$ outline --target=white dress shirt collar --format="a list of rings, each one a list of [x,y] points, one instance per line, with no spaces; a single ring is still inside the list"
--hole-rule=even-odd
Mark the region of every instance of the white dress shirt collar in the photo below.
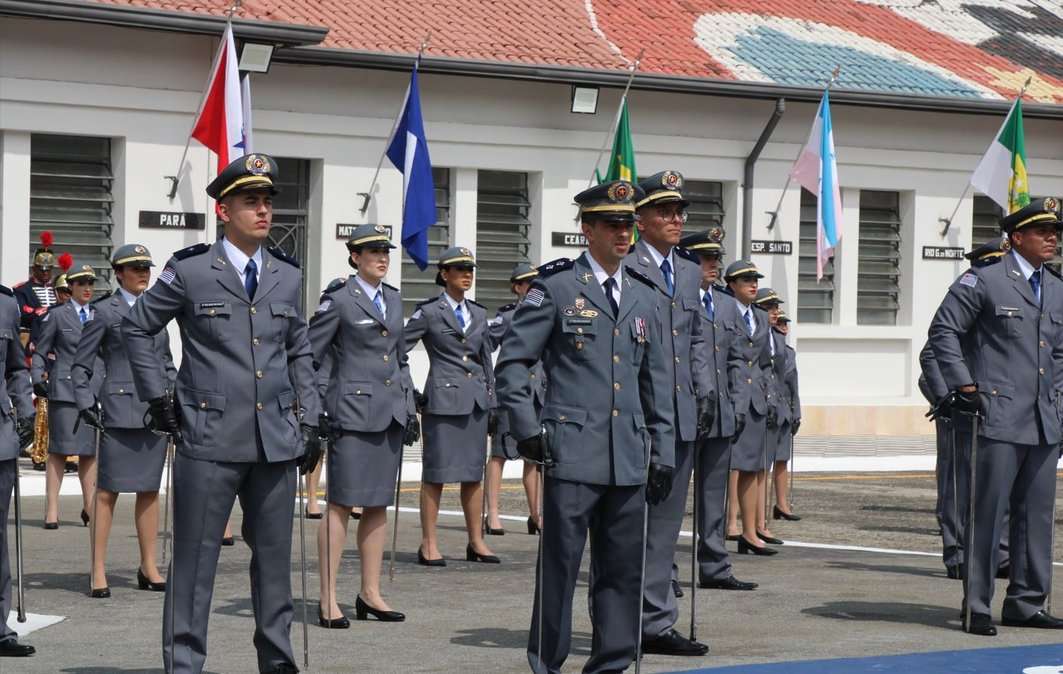
[[[747,321],[746,316],[748,313],[749,319],[749,324],[751,324],[753,333],[755,333],[757,328],[758,323],[754,309],[752,305],[746,306],[742,302],[735,298],[736,305],[743,321]]]
[[[359,275],[355,275],[355,279],[362,289],[372,302],[378,293],[383,293],[382,292],[382,283],[378,283],[375,287]],[[386,318],[386,303],[382,295],[381,296],[380,305],[383,307],[382,312],[384,318]]]
[[[132,307],[136,301],[138,296],[134,295],[123,288],[124,287],[119,286],[118,290],[121,296],[127,304],[128,306]]]
[[[1043,265],[1035,270],[1028,260],[1027,260],[1013,248],[1011,254],[1019,267],[1020,271],[1028,282],[1034,271],[1043,271]]]
[[[667,257],[674,278],[675,271],[674,254],[674,248],[670,248],[667,256],[662,255],[655,247],[647,243],[644,245],[649,251],[658,269],[661,267],[663,260]]]
[[[222,242],[223,248],[229,261],[233,266],[242,282],[244,281],[245,271],[249,259],[255,260],[257,271],[257,276],[256,280],[260,280],[262,271],[262,265],[263,259],[261,246],[258,248],[253,256],[249,257],[226,238],[222,238]]]
[[[446,300],[453,313],[456,309],[460,309],[462,315],[464,320],[464,330],[467,331],[471,321],[471,314],[467,305],[466,300],[462,299],[460,302],[451,297],[445,290],[442,295]]]
[[[623,261],[618,264],[616,271],[611,275],[607,273],[588,251],[585,257],[600,288],[609,277],[615,279],[614,298],[619,307],[622,285],[622,281]]]

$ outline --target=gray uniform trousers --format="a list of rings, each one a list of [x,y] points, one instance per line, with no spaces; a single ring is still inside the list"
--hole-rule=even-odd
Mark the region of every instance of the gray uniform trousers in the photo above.
[[[699,532],[698,555],[699,581],[724,580],[733,575],[731,559],[725,546],[726,510],[726,492],[730,469],[731,441],[730,437],[713,437],[699,443],[699,480],[697,485],[698,507],[698,528]]]
[[[14,483],[17,478],[17,459],[0,460],[0,525],[0,559],[0,642],[17,640],[17,634],[9,628],[6,622],[7,616],[12,610],[12,586],[11,567],[9,558],[8,531],[7,521],[13,492]]]
[[[936,422],[938,435],[937,480],[939,497],[938,520],[942,530],[943,562],[946,566],[963,564],[965,559],[965,532],[969,516],[970,470],[970,435],[963,427],[954,435],[952,421],[939,418]],[[1005,503],[1000,525],[995,568],[1010,564],[1009,544],[1010,540],[1009,505]],[[961,425],[969,425],[969,420],[961,416]]]

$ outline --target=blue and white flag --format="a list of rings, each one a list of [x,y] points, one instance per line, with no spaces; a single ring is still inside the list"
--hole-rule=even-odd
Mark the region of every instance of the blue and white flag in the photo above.
[[[806,145],[791,171],[792,178],[811,193],[817,196],[817,280],[822,280],[824,267],[834,252],[842,233],[841,202],[828,91],[824,93]]]
[[[406,252],[422,271],[428,265],[428,229],[436,223],[436,209],[432,168],[424,128],[419,93],[417,64],[415,64],[404,104],[386,153],[388,158],[403,175],[403,208],[401,240]]]

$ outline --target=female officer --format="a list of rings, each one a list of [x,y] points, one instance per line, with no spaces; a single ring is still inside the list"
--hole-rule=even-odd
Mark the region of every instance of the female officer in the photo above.
[[[335,598],[336,579],[352,506],[363,506],[357,534],[361,566],[361,587],[355,606],[357,620],[366,620],[369,615],[386,622],[404,621],[404,614],[392,610],[380,593],[379,580],[387,530],[386,508],[393,501],[403,442],[416,442],[416,421],[403,337],[402,303],[399,291],[383,282],[389,268],[391,243],[383,226],[365,225],[356,228],[348,244],[351,265],[359,271],[343,284],[331,285],[310,322],[309,332],[316,366],[330,359],[331,365],[322,407],[329,417],[320,426],[332,436],[328,453],[327,508],[325,525],[318,528],[319,560],[328,560],[321,572],[319,623],[322,627],[344,629],[350,626]]]
[[[93,309],[89,306],[96,277],[93,268],[89,264],[75,263],[66,275],[71,291],[71,300],[59,307],[54,307],[41,318],[40,331],[32,358],[32,375],[35,394],[49,400],[49,443],[46,476],[47,501],[44,529],[58,529],[58,498],[67,456],[79,456],[78,471],[83,496],[82,523],[88,526],[96,477],[95,470],[96,447],[94,430],[86,424],[78,424],[78,413],[71,370],[84,325],[92,319]],[[89,394],[95,399],[102,384],[102,364],[97,358],[92,368],[100,376],[93,376]]]
[[[140,590],[165,591],[165,584],[157,568],[155,559],[159,509],[158,495],[166,454],[166,438],[146,429],[144,421],[148,406],[136,396],[128,358],[121,335],[121,319],[149,285],[152,260],[147,248],[137,244],[126,244],[115,251],[111,261],[120,287],[113,294],[92,303],[95,319],[85,324],[71,370],[81,423],[101,430],[96,500],[93,510],[91,596],[96,599],[110,597],[105,568],[107,544],[119,493],[136,492],[135,521],[140,552],[137,580]],[[177,378],[167,333],[164,329],[155,336],[155,350],[172,383]],[[93,367],[98,358],[103,361],[106,383],[99,395],[103,416],[97,411]]]
[[[418,563],[428,566],[446,566],[437,544],[436,524],[443,483],[461,482],[461,500],[468,536],[466,560],[498,564],[500,560],[486,547],[481,530],[482,502],[481,481],[485,463],[488,411],[493,405],[493,370],[491,358],[492,347],[484,307],[464,297],[473,282],[475,259],[466,247],[451,247],[440,254],[436,284],[446,288],[441,295],[421,302],[405,326],[405,338],[408,351],[423,339],[429,357],[430,367],[424,390],[423,419],[424,439],[421,501],[422,542],[418,552]]]
[[[492,411],[492,417],[496,417],[492,425],[491,457],[487,467],[485,483],[488,512],[486,530],[487,535],[505,535],[499,515],[499,497],[505,461],[518,458],[515,439],[508,436],[509,422],[507,415]],[[510,276],[511,290],[517,297],[517,302],[499,308],[496,317],[489,322],[492,349],[500,347],[503,339],[510,327],[515,310],[530,288],[532,281],[539,273],[527,263],[519,263],[514,268]],[[524,462],[523,480],[529,511],[527,529],[529,534],[537,534],[540,528],[538,483],[536,474],[537,468],[534,463]],[[537,380],[533,390],[536,408],[541,410],[545,400],[545,378],[541,363],[534,367],[530,376]]]
[[[784,342],[789,332],[790,318],[780,311],[774,328],[782,337],[785,359],[784,376],[780,390],[781,404],[785,405],[789,412],[788,421],[781,426],[778,449],[775,458],[774,471],[775,505],[773,509],[773,519],[780,520],[799,521],[801,517],[793,513],[789,487],[791,478],[788,464],[792,458],[794,437],[800,428],[801,412],[795,350]]]

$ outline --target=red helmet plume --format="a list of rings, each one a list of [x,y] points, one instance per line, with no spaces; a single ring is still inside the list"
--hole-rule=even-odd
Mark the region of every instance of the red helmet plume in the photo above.
[[[42,247],[46,249],[50,248],[54,243],[54,237],[52,231],[42,231],[39,238],[41,242]]]
[[[64,251],[58,258],[57,263],[64,273],[68,271],[72,267],[74,260],[70,253]]]

